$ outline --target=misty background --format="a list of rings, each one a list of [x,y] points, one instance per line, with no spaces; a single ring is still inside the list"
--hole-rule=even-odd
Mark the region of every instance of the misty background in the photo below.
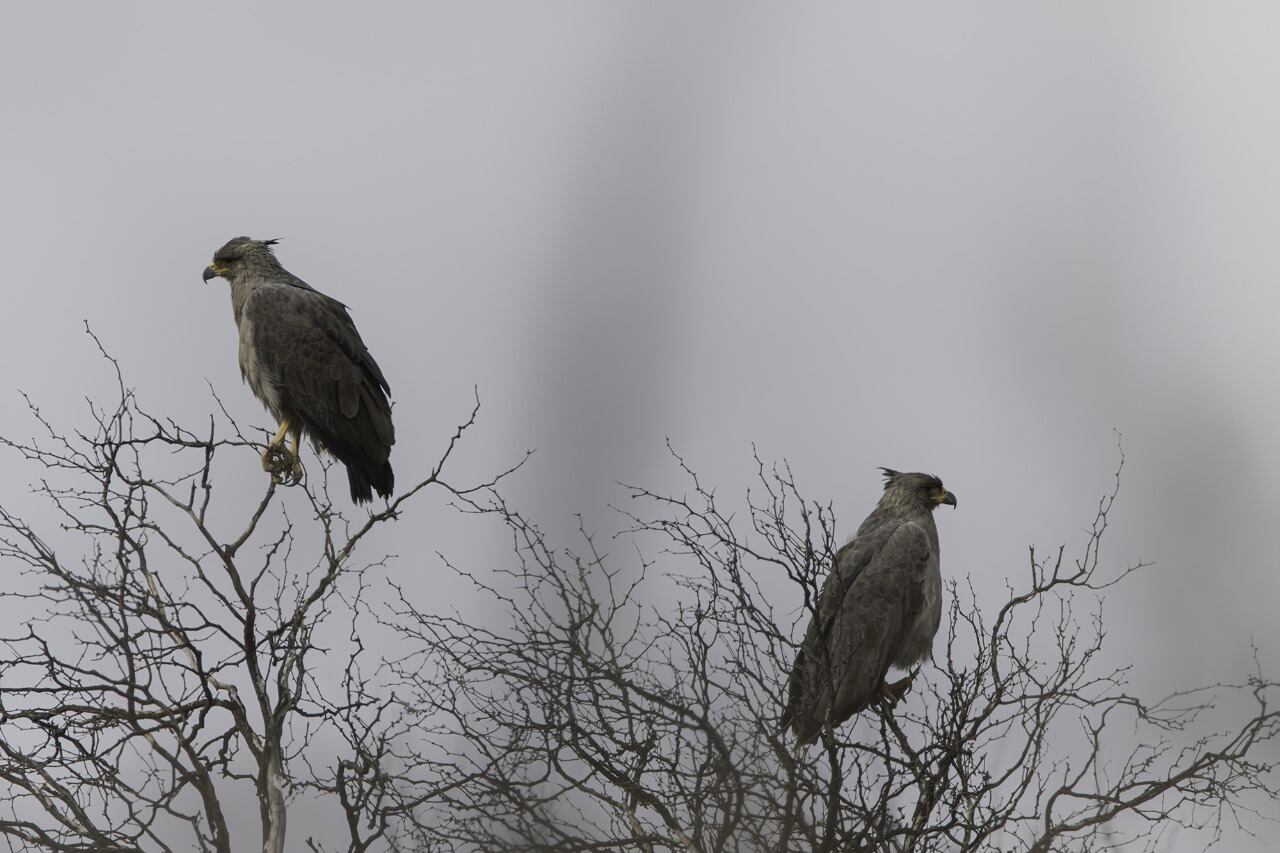
[[[1266,4],[955,4],[885,8],[872,4],[364,4],[320,10],[312,4],[79,3],[12,6],[0,31],[0,250],[4,277],[0,433],[28,437],[34,430],[16,389],[26,390],[57,425],[82,423],[86,395],[110,401],[109,378],[82,326],[88,319],[148,408],[196,426],[214,409],[206,379],[243,423],[267,426],[268,417],[240,380],[227,285],[199,279],[214,250],[232,236],[275,237],[285,267],[346,304],[392,385],[398,440],[391,458],[402,486],[423,479],[478,389],[485,407],[459,463],[466,472],[489,473],[537,449],[508,490],[513,504],[569,541],[576,512],[595,530],[615,530],[620,481],[661,488],[679,482],[665,439],[723,496],[739,500],[761,458],[790,461],[803,493],[833,506],[849,534],[879,496],[878,465],[938,473],[959,498],[958,511],[939,513],[944,572],[996,593],[1026,572],[1028,546],[1075,551],[1119,461],[1117,430],[1127,458],[1103,560],[1155,563],[1106,599],[1110,652],[1146,694],[1245,676],[1256,649],[1266,672],[1280,672],[1279,396],[1275,393],[1280,279],[1280,54],[1274,49],[1280,9]],[[502,558],[506,541],[462,545],[446,511],[426,509],[379,540],[408,589],[448,599],[434,551],[478,563]],[[39,473],[5,457],[0,501],[42,522],[29,487]],[[243,495],[259,497],[262,475],[247,455]]]

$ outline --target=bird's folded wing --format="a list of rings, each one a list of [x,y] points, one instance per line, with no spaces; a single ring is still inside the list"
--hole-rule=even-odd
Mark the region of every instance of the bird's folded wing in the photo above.
[[[922,527],[909,521],[896,524],[864,554],[851,553],[849,570],[856,568],[852,581],[846,585],[834,612],[825,613],[825,650],[828,658],[831,693],[834,697],[832,717],[840,720],[866,707],[874,698],[912,616],[911,609],[917,606],[919,579],[927,566],[931,549],[928,536]],[[843,575],[845,566],[837,566]]]

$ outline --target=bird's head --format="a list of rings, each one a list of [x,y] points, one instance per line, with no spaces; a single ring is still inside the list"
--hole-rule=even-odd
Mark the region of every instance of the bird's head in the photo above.
[[[238,237],[229,241],[215,253],[211,263],[204,270],[202,279],[206,282],[215,277],[223,277],[231,281],[244,270],[278,265],[271,248],[279,240],[255,240],[248,237]]]
[[[958,505],[955,495],[944,487],[941,479],[934,475],[922,473],[903,473],[887,468],[880,468],[885,478],[885,496],[881,500],[888,500],[906,507],[930,510],[944,504],[954,508]]]

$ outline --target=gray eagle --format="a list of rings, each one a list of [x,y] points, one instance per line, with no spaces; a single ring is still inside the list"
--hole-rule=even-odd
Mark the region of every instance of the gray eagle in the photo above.
[[[324,449],[347,467],[351,498],[357,503],[372,501],[373,490],[385,498],[393,494],[394,478],[389,458],[394,439],[388,382],[359,335],[344,304],[316,290],[283,268],[271,248],[277,241],[237,237],[218,250],[203,274],[204,281],[220,276],[229,281],[234,318],[239,332],[239,364],[243,378],[280,425],[262,456],[263,469],[296,483],[301,477],[299,442],[304,432],[316,449]],[[292,449],[285,447],[286,435],[292,440]]]
[[[801,745],[814,741],[825,726],[833,728],[880,699],[894,704],[909,687],[915,672],[893,685],[884,681],[890,665],[907,669],[930,656],[941,616],[941,578],[939,568],[939,539],[932,512],[941,503],[956,507],[956,498],[936,476],[920,473],[901,473],[886,468],[884,493],[872,513],[863,521],[855,537],[839,550],[818,598],[817,605],[789,678],[788,701],[781,720],[783,730],[789,725]]]

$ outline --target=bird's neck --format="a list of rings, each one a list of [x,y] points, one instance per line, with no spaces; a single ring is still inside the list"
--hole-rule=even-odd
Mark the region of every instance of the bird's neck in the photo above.
[[[244,306],[252,292],[255,286],[242,280],[230,281],[231,297],[234,318],[237,324],[239,324]]]

